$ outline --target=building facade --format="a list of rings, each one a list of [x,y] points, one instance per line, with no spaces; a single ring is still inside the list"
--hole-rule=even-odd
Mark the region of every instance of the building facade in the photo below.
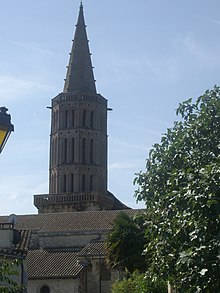
[[[30,215],[18,215],[15,228],[23,232],[22,242],[19,246],[19,250],[25,251],[24,262],[25,260],[25,270],[28,274],[27,293],[101,293],[110,293],[112,285],[116,280],[121,278],[123,272],[109,268],[106,263],[106,250],[104,241],[106,236],[112,228],[114,221],[120,210],[101,211],[68,212],[60,213],[46,213]],[[141,211],[128,209],[123,211],[132,217]],[[4,216],[0,216],[0,223],[6,223],[8,217]]]

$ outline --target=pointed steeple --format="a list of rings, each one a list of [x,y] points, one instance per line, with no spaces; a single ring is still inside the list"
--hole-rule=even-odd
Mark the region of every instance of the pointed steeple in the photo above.
[[[107,100],[101,95],[96,93],[96,90],[91,61],[86,32],[83,11],[82,0],[80,8],[68,69],[67,76],[64,87],[64,91],[52,99],[51,115],[50,156],[50,168],[49,195],[34,195],[34,203],[37,208],[39,213],[63,212],[100,210],[123,209],[127,208],[112,194],[107,189],[107,113],[108,109]]]
[[[68,93],[78,91],[85,94],[96,94],[96,89],[94,77],[93,70],[89,48],[84,17],[82,1],[81,1],[79,13],[78,20],[75,33],[68,67],[64,87],[64,92]]]

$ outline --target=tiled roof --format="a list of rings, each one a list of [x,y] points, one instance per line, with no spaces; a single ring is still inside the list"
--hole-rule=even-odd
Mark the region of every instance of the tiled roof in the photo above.
[[[31,231],[29,230],[21,230],[21,240],[16,246],[16,250],[21,251],[27,252],[28,250],[30,240],[31,236]]]
[[[26,256],[28,249],[31,235],[31,231],[29,230],[21,230],[21,239],[19,243],[11,248],[7,249],[4,249],[0,248],[0,253],[4,254],[5,255],[9,255],[13,257],[15,257],[22,258]]]
[[[105,243],[103,242],[92,242],[85,246],[78,254],[78,256],[105,256],[107,252],[106,251]]]
[[[42,232],[51,232],[74,231],[107,230],[111,229],[115,218],[120,211],[121,210],[110,210],[108,211],[93,211],[79,212],[57,213],[50,213],[31,215],[18,215],[17,220],[16,229],[29,230],[38,230]],[[122,210],[131,216],[136,214],[143,210],[135,210],[130,209],[126,210]],[[0,224],[6,221],[8,217],[0,216]]]
[[[83,267],[78,261],[77,257],[77,253],[73,252],[54,252],[42,250],[30,250],[27,255],[27,268],[29,279],[33,279],[68,278],[75,278],[82,271]]]
[[[23,215],[17,216],[17,220],[16,229],[22,230],[22,241],[17,248],[24,251],[28,250],[29,239],[31,235],[31,231],[35,231],[44,233],[53,232],[51,233],[62,232],[79,232],[86,233],[86,231],[105,231],[111,229],[114,221],[120,210],[112,210],[108,211],[92,211],[82,212],[60,213],[50,213],[31,215]],[[43,249],[35,250],[29,250],[26,257],[27,263],[27,271],[30,279],[67,278],[76,278],[83,268],[82,264],[79,263],[77,257],[80,258],[84,256],[97,257],[103,257],[106,255],[105,244],[102,242],[93,242],[86,245],[80,252],[67,251],[41,250]],[[122,211],[132,216],[142,212],[142,210],[135,210],[129,209]],[[4,223],[7,221],[7,217],[2,216],[0,219],[0,223]]]

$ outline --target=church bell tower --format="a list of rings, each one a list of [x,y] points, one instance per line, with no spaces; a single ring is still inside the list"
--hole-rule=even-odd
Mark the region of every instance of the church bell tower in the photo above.
[[[50,159],[49,190],[49,194],[34,195],[34,203],[40,213],[78,211],[120,209],[128,208],[107,191],[107,100],[101,95],[97,93],[95,83],[84,18],[83,7],[81,3],[68,66],[64,86],[63,92],[52,99],[51,112]]]

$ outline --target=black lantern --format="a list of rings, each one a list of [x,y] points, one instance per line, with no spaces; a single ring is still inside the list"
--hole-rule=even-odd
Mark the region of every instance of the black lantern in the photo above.
[[[1,153],[12,131],[14,131],[14,126],[15,125],[11,124],[11,118],[10,114],[6,113],[9,110],[5,107],[0,107],[0,153]]]

